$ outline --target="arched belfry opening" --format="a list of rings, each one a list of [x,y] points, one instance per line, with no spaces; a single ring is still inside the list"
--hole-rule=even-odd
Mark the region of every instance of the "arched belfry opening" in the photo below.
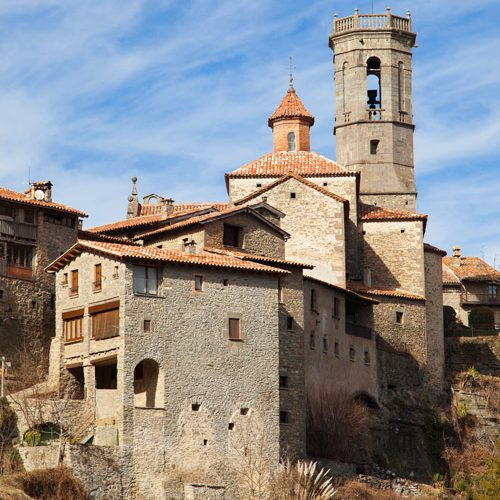
[[[369,117],[372,119],[381,119],[380,112],[382,106],[381,91],[381,62],[379,58],[372,56],[367,61],[367,79],[366,83],[367,87],[367,105],[369,112]]]

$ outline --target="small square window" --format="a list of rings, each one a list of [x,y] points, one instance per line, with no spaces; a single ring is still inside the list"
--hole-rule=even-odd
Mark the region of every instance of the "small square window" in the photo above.
[[[290,194],[290,198],[292,199],[296,199],[296,194],[295,192],[291,192]]]
[[[229,285],[229,281],[228,279],[224,279],[223,282],[223,286],[227,286]]]
[[[315,335],[312,333],[309,338],[309,343],[310,349],[315,349]]]
[[[396,311],[395,318],[395,322],[398,324],[402,324],[404,320],[404,313],[400,311]]]
[[[280,411],[279,415],[280,421],[280,423],[285,424],[285,423],[289,423],[289,413],[286,411]]]
[[[233,430],[234,428],[234,423],[230,422],[228,425],[228,430]]]
[[[365,349],[364,352],[364,363],[365,365],[369,365],[371,360],[370,359],[370,353],[368,349]]]
[[[144,332],[150,332],[152,331],[152,327],[151,320],[149,319],[145,319],[143,322],[143,328]]]
[[[328,184],[327,182],[323,182],[323,186],[325,187],[329,185]]]
[[[287,330],[293,330],[294,321],[292,316],[287,316]]]
[[[203,276],[199,275],[195,275],[194,280],[194,287],[195,291],[202,291],[203,289]]]
[[[334,355],[337,357],[341,356],[340,355],[340,347],[338,339],[335,339],[334,346]]]
[[[190,406],[192,406],[192,411],[196,411],[195,412],[199,411],[201,404],[197,403],[194,403]]]
[[[288,376],[284,375],[280,375],[279,378],[279,386],[282,388],[288,388],[289,385],[288,384],[289,381]]]
[[[256,183],[256,187],[258,188],[262,187],[262,183]]]
[[[228,335],[230,340],[240,340],[241,338],[240,323],[240,319],[236,318],[229,318],[228,327]]]
[[[243,407],[244,408],[240,408],[240,414],[244,416],[248,414],[249,410],[249,408]]]

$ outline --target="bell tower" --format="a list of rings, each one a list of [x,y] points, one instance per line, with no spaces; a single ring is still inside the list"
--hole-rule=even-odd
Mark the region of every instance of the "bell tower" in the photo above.
[[[334,133],[336,137],[336,161],[345,167],[361,173],[360,196],[364,203],[415,212],[416,208],[416,191],[414,179],[412,96],[412,49],[415,45],[416,34],[412,32],[410,12],[404,17],[393,15],[388,8],[385,14],[375,14],[361,15],[356,8],[354,16],[333,19],[333,31],[329,38],[329,44],[334,53],[336,114]]]

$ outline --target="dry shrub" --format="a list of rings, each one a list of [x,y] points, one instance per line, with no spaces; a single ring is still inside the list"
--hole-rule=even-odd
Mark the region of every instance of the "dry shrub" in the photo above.
[[[491,455],[489,451],[484,447],[478,444],[470,444],[461,449],[457,449],[449,447],[446,448],[443,455],[449,467],[451,478],[458,477],[463,475],[472,476],[477,476],[485,473],[488,468],[487,461]]]
[[[269,499],[274,500],[328,500],[334,497],[336,493],[333,486],[332,479],[328,477],[329,471],[319,467],[316,462],[299,461],[294,464],[290,460],[286,460],[277,467],[271,474],[271,479],[269,489]]]
[[[47,469],[39,470],[23,473],[15,474],[5,478],[0,486],[0,491],[11,489],[15,493],[17,488],[18,495],[6,496],[0,495],[0,499],[19,498],[23,498],[22,493],[26,494],[30,498],[35,498],[39,500],[89,500],[89,497],[80,482],[71,474],[70,470],[64,467],[59,467],[52,469]]]
[[[349,462],[364,462],[369,456],[370,443],[369,426],[370,421],[368,409],[359,402],[353,399],[347,391],[327,389],[310,390],[307,400],[307,451],[310,456],[332,459]]]
[[[358,481],[350,481],[338,488],[336,499],[341,500],[396,500],[402,498],[394,492],[389,490],[385,490],[377,489],[365,483]]]

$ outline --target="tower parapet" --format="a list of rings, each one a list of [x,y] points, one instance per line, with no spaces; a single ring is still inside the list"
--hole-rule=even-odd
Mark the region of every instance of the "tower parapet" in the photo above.
[[[388,30],[403,31],[412,33],[411,19],[411,15],[408,10],[406,17],[399,16],[392,14],[388,7],[385,14],[359,14],[359,9],[355,9],[354,15],[342,18],[334,17],[332,34],[330,37],[343,33],[355,31],[378,30]]]

